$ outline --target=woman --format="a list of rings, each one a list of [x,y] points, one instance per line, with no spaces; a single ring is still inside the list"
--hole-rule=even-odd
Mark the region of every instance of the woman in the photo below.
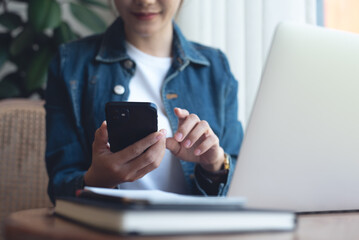
[[[57,196],[74,195],[76,190],[88,186],[108,187],[124,189],[157,189],[185,194],[226,195],[243,134],[241,125],[237,120],[237,83],[230,72],[227,60],[220,51],[187,41],[172,20],[181,4],[182,0],[114,0],[121,17],[116,20],[104,34],[93,36],[61,46],[58,54],[50,67],[46,99],[47,121],[47,141],[46,160],[49,177],[49,195],[53,202]],[[160,131],[152,134],[119,152],[112,153],[107,146],[108,136],[104,113],[105,104],[110,101],[149,101],[157,104]]]

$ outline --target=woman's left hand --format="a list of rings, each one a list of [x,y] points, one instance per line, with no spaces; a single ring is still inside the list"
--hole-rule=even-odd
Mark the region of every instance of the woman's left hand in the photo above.
[[[174,112],[177,117],[179,122],[177,132],[173,135],[175,137],[167,138],[166,143],[166,148],[170,150],[175,156],[183,160],[198,163],[206,170],[212,172],[220,170],[223,164],[225,158],[223,149],[219,145],[219,140],[207,122],[199,119],[199,117],[195,114],[190,114],[186,109],[175,108]]]

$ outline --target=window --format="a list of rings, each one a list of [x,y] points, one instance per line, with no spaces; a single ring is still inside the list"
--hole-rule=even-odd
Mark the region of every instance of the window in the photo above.
[[[318,25],[336,29],[359,33],[359,0],[317,0],[317,11],[318,9],[317,17]]]
[[[226,53],[230,63],[232,72],[239,82],[239,118],[245,127],[253,106],[258,88],[259,87],[262,68],[265,62],[275,28],[280,21],[287,21],[301,23],[316,24],[317,20],[317,9],[316,5],[318,0],[227,0],[223,1],[215,0],[185,0],[179,15],[177,21],[187,38],[210,46],[219,48]]]

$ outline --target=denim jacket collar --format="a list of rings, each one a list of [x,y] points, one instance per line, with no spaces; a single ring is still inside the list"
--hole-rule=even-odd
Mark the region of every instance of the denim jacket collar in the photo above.
[[[123,23],[122,19],[118,18],[107,30],[104,34],[99,50],[96,56],[96,60],[108,63],[120,61],[127,59],[130,59],[126,52],[125,45],[125,35]]]
[[[125,36],[123,20],[119,17],[108,29],[105,33],[95,60],[108,63],[126,60],[130,58],[129,57],[126,52],[125,45]],[[191,43],[187,41],[181,32],[178,26],[174,22],[174,35],[173,52],[176,59],[180,58],[182,63],[189,62],[193,62],[193,63],[207,66],[210,65],[208,59],[195,49]]]

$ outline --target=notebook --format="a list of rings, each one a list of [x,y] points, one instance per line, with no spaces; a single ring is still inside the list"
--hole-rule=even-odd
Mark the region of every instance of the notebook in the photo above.
[[[359,209],[359,48],[359,35],[314,26],[283,23],[277,27],[266,63],[255,103],[250,117],[229,192],[229,196],[244,196],[248,199],[247,206],[258,208],[286,209],[302,212],[353,210]]]
[[[85,190],[78,190],[75,197],[60,197],[56,199],[55,213],[58,215],[97,229],[123,234],[136,235],[162,235],[230,233],[248,232],[269,231],[293,231],[296,226],[297,219],[295,213],[288,211],[282,211],[258,209],[249,209],[245,207],[243,198],[208,197],[200,196],[187,196],[155,190],[124,190],[86,187]]]

